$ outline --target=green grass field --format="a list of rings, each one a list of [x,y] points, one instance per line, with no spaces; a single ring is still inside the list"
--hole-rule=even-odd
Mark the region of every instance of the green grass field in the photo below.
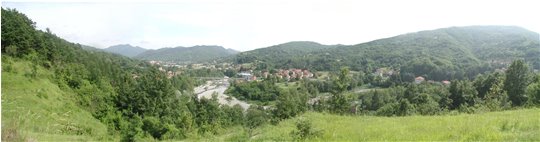
[[[3,138],[12,137],[7,140],[26,141],[30,141],[34,140],[41,141],[71,141],[94,140],[105,140],[110,138],[107,134],[107,127],[98,120],[93,117],[89,112],[82,109],[74,103],[74,94],[62,90],[48,78],[52,73],[38,67],[38,74],[36,78],[32,78],[27,75],[30,71],[30,62],[17,62],[11,65],[13,71],[9,72],[2,72],[2,80],[1,84],[2,92],[2,130]]]
[[[253,141],[292,141],[291,131],[295,129],[295,123],[301,119],[306,119],[311,121],[315,129],[323,131],[321,135],[307,140],[310,141],[540,141],[540,108],[530,109],[515,110],[500,112],[494,112],[479,114],[463,114],[443,116],[419,116],[397,117],[352,116],[341,116],[321,113],[309,112],[293,119],[286,120],[276,125],[266,125],[255,131],[257,134],[248,139],[246,133],[240,128],[236,128],[223,135],[209,138],[208,141],[248,140]]]

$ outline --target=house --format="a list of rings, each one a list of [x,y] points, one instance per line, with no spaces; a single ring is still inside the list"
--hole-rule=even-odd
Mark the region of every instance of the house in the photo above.
[[[256,76],[251,76],[250,80],[252,81],[257,80]]]
[[[390,76],[394,74],[394,70],[386,68],[379,68],[378,70],[377,68],[374,74],[379,76],[382,77],[386,77]]]
[[[308,70],[304,69],[297,69],[294,68],[290,69],[280,69],[276,71],[278,72],[274,73],[274,75],[280,78],[283,78],[289,81],[292,79],[298,79],[309,78],[313,77],[313,74]],[[263,72],[262,76],[266,78],[268,74],[267,72]]]
[[[446,80],[445,80],[441,82],[443,83],[442,84],[446,85],[450,85],[450,81]]]
[[[171,78],[176,75],[176,72],[168,71],[167,72],[167,78]]]
[[[252,77],[251,73],[247,72],[241,72],[239,73],[237,74],[246,80],[252,79],[250,78]]]
[[[161,64],[159,63],[161,62],[152,60],[148,62],[152,65],[157,65],[155,64],[159,65]]]
[[[380,69],[376,69],[375,74],[382,77],[384,72],[384,68],[378,68]]]
[[[425,81],[425,79],[426,78],[419,76],[415,78],[415,83],[417,84],[421,83]]]
[[[268,78],[269,73],[265,71],[264,73],[263,71],[263,76],[264,78]]]

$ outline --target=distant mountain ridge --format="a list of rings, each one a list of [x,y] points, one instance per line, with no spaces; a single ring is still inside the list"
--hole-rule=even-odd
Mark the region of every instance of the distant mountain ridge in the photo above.
[[[506,67],[512,60],[523,59],[535,69],[540,69],[540,41],[539,34],[517,26],[468,26],[464,27],[453,27],[409,33],[353,45],[337,45],[332,48],[322,48],[318,45],[308,42],[303,45],[307,46],[298,49],[314,49],[309,51],[291,49],[296,43],[287,43],[260,49],[243,52],[228,60],[238,64],[253,63],[257,69],[278,68],[307,68],[317,70],[336,70],[343,66],[347,66],[354,70],[368,72],[372,72],[376,69],[389,67],[398,70],[411,76],[425,76],[431,79],[439,80],[468,77],[472,77],[478,74],[498,68]],[[294,45],[287,48],[281,48],[289,45]]]
[[[271,46],[269,47],[261,48],[253,50],[240,53],[234,57],[229,58],[229,60],[233,60],[238,63],[247,63],[252,62],[256,60],[270,61],[281,62],[285,62],[288,60],[281,60],[284,59],[290,59],[291,57],[304,56],[310,56],[308,53],[321,50],[326,49],[343,46],[344,45],[324,45],[316,42],[308,41],[294,41]]]
[[[198,45],[200,46],[186,47],[180,47],[182,46],[171,48],[163,48],[155,50],[149,50],[138,55],[133,58],[137,58],[135,59],[150,60],[168,61],[177,62],[188,62],[186,63],[209,61],[209,60],[232,55],[239,53],[240,52],[232,49],[227,49],[221,46]]]
[[[133,46],[129,44],[120,44],[118,45],[111,46],[109,47],[104,49],[104,51],[111,52],[109,53],[114,53],[122,55],[129,57],[133,57],[137,55],[146,51],[148,50],[141,47],[135,46]]]

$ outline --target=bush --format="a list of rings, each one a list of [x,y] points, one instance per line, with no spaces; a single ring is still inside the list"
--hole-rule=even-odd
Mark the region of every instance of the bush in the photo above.
[[[151,135],[153,135],[151,136],[158,139],[162,139],[161,138],[164,133],[164,129],[165,130],[159,119],[154,117],[145,117],[143,120],[143,124],[142,128],[143,130]]]
[[[185,136],[180,129],[177,129],[174,125],[170,124],[165,124],[164,131],[164,133],[161,138],[162,140],[173,139],[180,139],[185,138]]]
[[[312,127],[312,122],[308,120],[299,120],[296,124],[296,130],[293,130],[291,133],[292,137],[296,140],[303,140],[315,137],[318,135],[319,135],[323,132]]]
[[[395,103],[389,103],[385,105],[377,110],[376,115],[383,116],[394,116],[399,113],[397,112],[399,107],[399,104]]]
[[[267,115],[262,107],[252,106],[247,110],[245,118],[246,120],[245,122],[244,120],[243,127],[247,129],[249,137],[251,137],[253,134],[254,129],[262,125],[268,121]]]
[[[526,93],[529,99],[529,104],[534,105],[540,105],[540,82],[536,83],[534,83],[529,85],[527,88]]]
[[[12,63],[12,59],[8,56],[2,56],[2,65],[1,63],[2,68],[2,72],[12,72],[13,70]]]

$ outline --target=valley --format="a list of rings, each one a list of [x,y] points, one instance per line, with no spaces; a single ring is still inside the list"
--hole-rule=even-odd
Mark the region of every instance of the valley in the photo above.
[[[138,41],[118,45],[116,38],[99,41],[108,43],[109,47],[93,47],[63,38],[48,28],[43,29],[26,14],[15,9],[2,7],[1,82],[2,141],[540,141],[540,33],[517,26],[479,25],[441,28],[400,34],[361,43],[327,45],[311,41],[290,41],[240,52],[234,49],[217,45],[169,46],[183,42],[190,42],[195,39],[180,36],[158,39],[168,44],[149,44],[146,40],[134,38],[126,41]],[[176,31],[174,27],[184,24],[167,24],[155,27],[169,27],[166,35],[193,31]],[[151,26],[143,30],[133,30],[133,36],[153,34]],[[275,41],[242,36],[242,43]],[[147,49],[139,44],[152,45],[153,49]],[[226,29],[217,21],[217,29]]]

